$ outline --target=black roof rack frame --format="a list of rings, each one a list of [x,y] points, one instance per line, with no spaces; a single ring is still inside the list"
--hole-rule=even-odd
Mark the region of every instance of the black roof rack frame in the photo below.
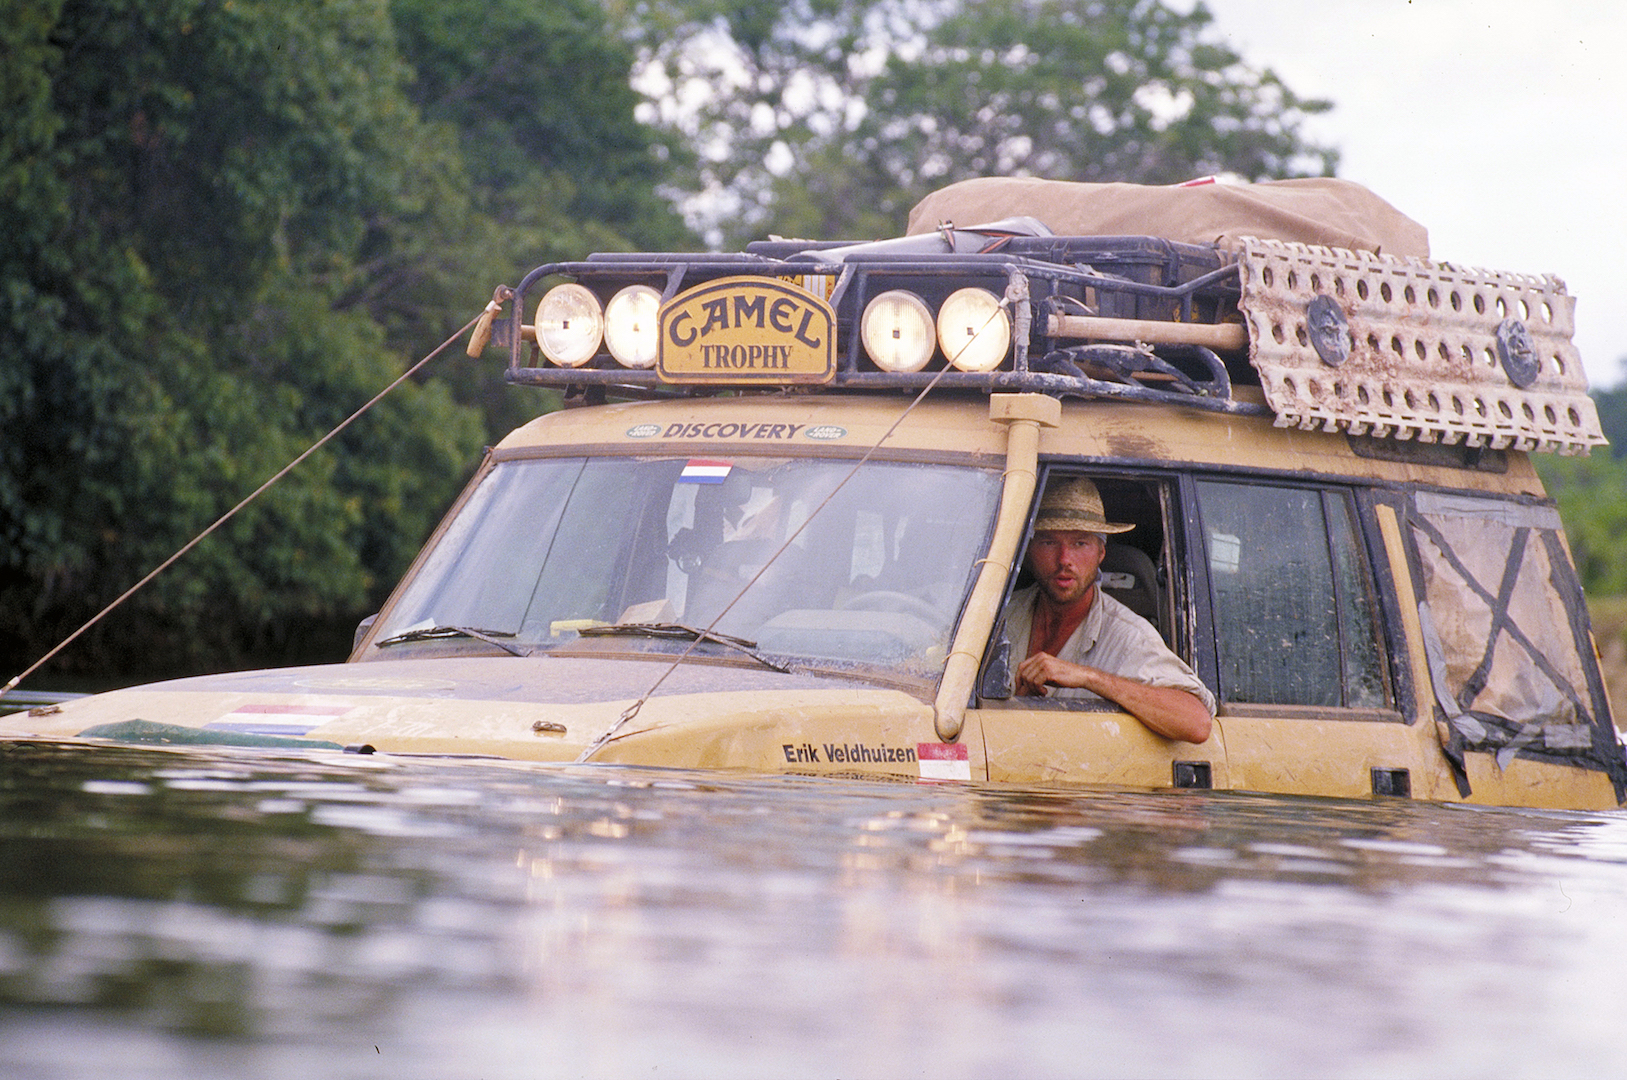
[[[508,347],[508,383],[562,389],[568,396],[662,397],[712,395],[724,390],[781,389],[772,386],[666,383],[654,371],[623,368],[603,349],[582,367],[554,366],[524,332],[525,313],[558,280],[573,280],[593,290],[602,303],[626,284],[643,283],[657,287],[663,302],[715,278],[744,275],[821,282],[837,315],[837,370],[821,390],[915,391],[935,381],[941,388],[982,392],[1035,392],[1058,396],[1173,404],[1233,414],[1271,415],[1266,405],[1234,398],[1233,381],[1256,381],[1244,348],[1224,356],[1202,345],[1085,341],[1055,333],[1056,316],[1071,314],[1182,324],[1235,321],[1240,287],[1236,256],[1212,246],[1179,244],[1153,237],[1021,237],[1003,238],[996,251],[974,254],[925,254],[866,251],[863,246],[781,241],[762,242],[740,253],[609,253],[539,266],[522,279],[506,317],[494,323],[493,344]],[[1012,350],[1000,369],[988,372],[947,371],[939,354],[919,373],[887,373],[868,361],[857,329],[868,300],[886,289],[909,288],[933,305],[955,289],[977,284],[1008,300],[1012,320]]]

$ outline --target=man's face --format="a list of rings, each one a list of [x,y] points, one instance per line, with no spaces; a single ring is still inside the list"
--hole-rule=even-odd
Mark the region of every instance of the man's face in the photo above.
[[[1042,530],[1036,532],[1028,550],[1026,562],[1043,592],[1054,604],[1065,605],[1082,598],[1096,580],[1098,568],[1105,554],[1105,541],[1101,534],[1081,531]]]

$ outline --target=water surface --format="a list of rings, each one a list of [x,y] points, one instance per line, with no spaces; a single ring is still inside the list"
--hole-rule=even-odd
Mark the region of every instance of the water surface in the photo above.
[[[41,1077],[465,1077],[1508,1076],[1619,1075],[1627,982],[1627,815],[1476,809],[1387,800],[1366,802],[1198,792],[1111,793],[988,786],[870,783],[604,767],[536,767],[492,762],[134,748],[87,751],[43,743],[0,743],[0,1077]]]

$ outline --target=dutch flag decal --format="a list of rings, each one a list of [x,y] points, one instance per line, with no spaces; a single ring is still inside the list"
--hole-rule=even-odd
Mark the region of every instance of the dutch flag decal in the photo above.
[[[239,706],[232,712],[204,726],[206,730],[221,730],[252,734],[283,736],[305,736],[309,731],[351,711],[355,706],[348,704],[245,704]]]
[[[732,470],[732,463],[697,459],[692,459],[687,462],[679,477],[679,482],[701,484],[722,484]]]
[[[966,744],[918,743],[917,754],[921,780],[956,780],[969,781],[971,777],[968,749]]]

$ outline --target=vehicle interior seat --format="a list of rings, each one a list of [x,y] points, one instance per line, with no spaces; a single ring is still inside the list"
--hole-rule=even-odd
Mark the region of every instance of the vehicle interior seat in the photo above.
[[[1130,545],[1108,542],[1100,569],[1100,583],[1102,590],[1151,623],[1168,640],[1162,624],[1159,590],[1156,568],[1150,556],[1139,548]]]

